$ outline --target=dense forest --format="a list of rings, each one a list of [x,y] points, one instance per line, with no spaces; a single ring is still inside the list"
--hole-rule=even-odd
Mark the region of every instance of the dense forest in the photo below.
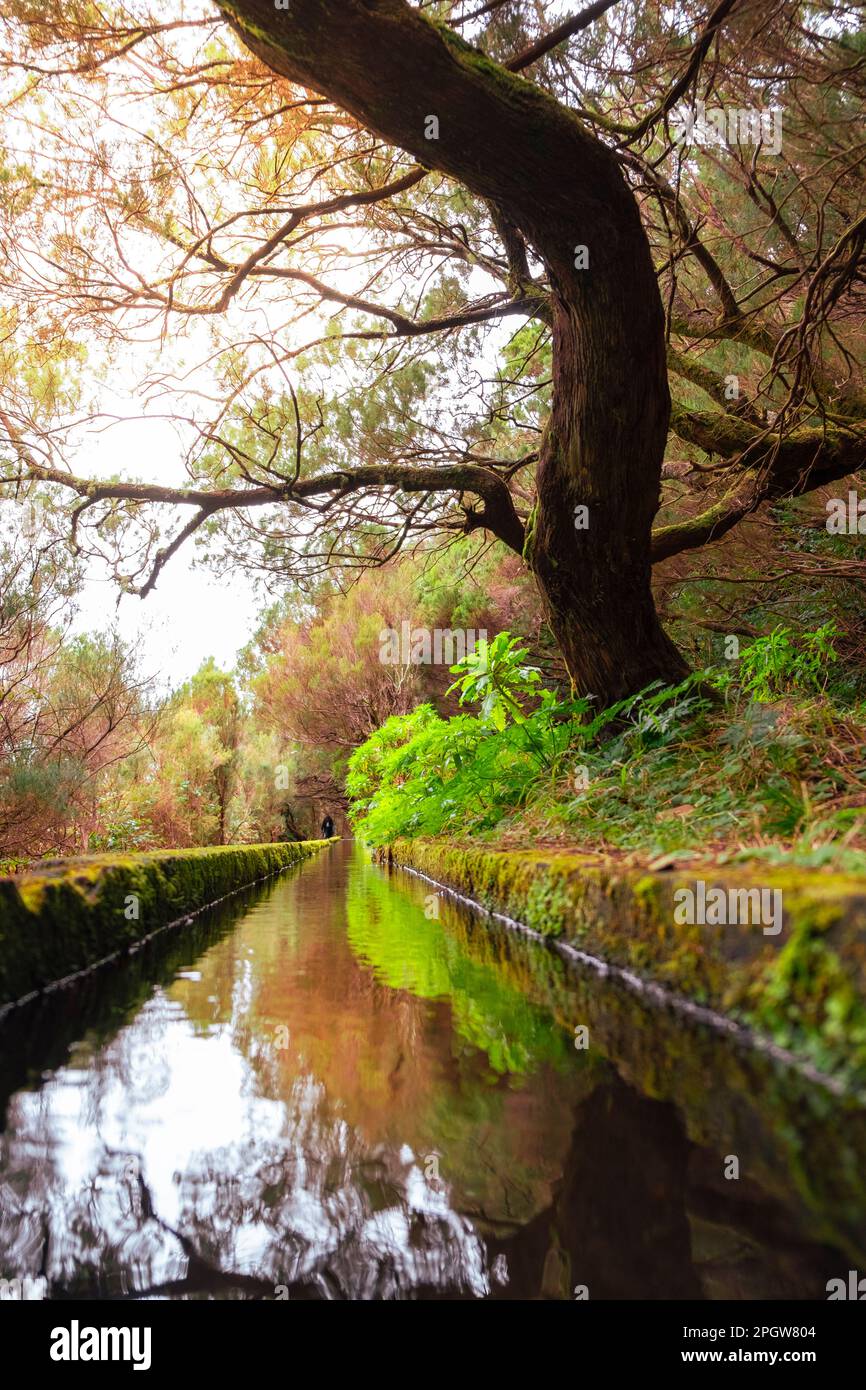
[[[366,571],[342,592],[326,583],[302,600],[282,600],[264,612],[234,671],[221,671],[211,660],[169,696],[160,693],[137,653],[110,631],[79,637],[68,632],[73,599],[33,543],[7,545],[3,615],[1,849],[10,868],[56,854],[265,841],[311,835],[325,810],[351,811],[363,829],[373,800],[382,803],[367,829],[377,841],[402,833],[478,833],[505,843],[579,844],[651,857],[693,849],[860,869],[866,864],[866,785],[864,781],[863,597],[847,576],[816,573],[805,589],[799,577],[761,573],[778,565],[780,540],[791,557],[832,551],[815,500],[771,521],[773,541],[721,543],[713,557],[722,574],[698,585],[674,576],[659,586],[660,604],[697,674],[674,689],[651,689],[624,711],[576,699],[532,582],[503,547],[457,541],[446,552],[421,548],[382,569]],[[475,633],[475,649],[460,668],[424,662],[409,647],[393,662],[382,662],[386,633],[400,634],[404,623],[410,633]],[[737,561],[735,613],[726,568]]]

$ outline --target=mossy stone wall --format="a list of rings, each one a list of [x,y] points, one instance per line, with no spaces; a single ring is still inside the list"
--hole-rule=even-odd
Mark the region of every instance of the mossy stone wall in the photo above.
[[[866,878],[773,868],[743,870],[696,865],[684,871],[650,873],[599,862],[598,856],[552,851],[493,851],[441,841],[400,840],[377,854],[392,863],[409,866],[469,897],[488,910],[499,912],[548,936],[562,939],[595,957],[660,984],[681,997],[738,1020],[827,1073],[841,1074],[866,1087]],[[760,888],[782,890],[783,925],[779,935],[765,935],[760,924],[679,925],[675,922],[676,889],[694,888],[697,879],[722,890]]]
[[[36,871],[0,878],[0,1006],[19,999],[132,946],[161,927],[184,918],[235,891],[267,877],[317,852],[332,841],[217,847],[120,855],[108,854],[43,862]]]

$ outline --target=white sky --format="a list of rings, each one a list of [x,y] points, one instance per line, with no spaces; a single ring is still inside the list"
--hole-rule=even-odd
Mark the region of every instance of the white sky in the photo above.
[[[140,640],[142,669],[172,689],[190,677],[207,657],[213,656],[221,667],[229,669],[256,629],[258,612],[267,601],[247,575],[239,571],[218,577],[192,562],[203,555],[190,541],[167,563],[154,590],[145,598],[120,594],[119,588],[93,565],[90,578],[79,591],[75,630],[93,632],[115,627],[127,641]],[[76,460],[76,471],[88,476],[110,476],[119,472],[125,477],[176,486],[182,475],[180,466],[181,446],[177,431],[165,420],[124,419],[103,433],[91,435]],[[102,402],[105,409],[126,415],[138,409],[133,402],[108,395]]]
[[[77,596],[76,631],[98,632],[116,628],[125,640],[138,643],[142,673],[156,677],[163,687],[175,687],[190,677],[210,655],[224,668],[230,668],[258,626],[260,611],[274,599],[239,569],[218,577],[202,564],[203,551],[188,541],[164,568],[153,592],[144,599],[124,594],[94,561]],[[215,378],[206,365],[214,347],[203,319],[178,324],[175,319],[167,336],[158,346],[149,335],[125,345],[112,344],[110,369],[105,380],[96,361],[83,371],[88,408],[120,419],[108,429],[77,431],[70,463],[77,476],[127,479],[176,486],[188,481],[183,466],[185,446],[191,442],[157,412],[173,410],[170,396],[154,402],[151,419],[142,418],[146,396],[143,384],[149,370],[183,379],[195,396],[196,387],[211,396]],[[233,303],[220,321],[221,344],[230,343],[234,328],[245,333],[253,329],[270,339],[269,311],[275,304],[277,321],[284,311],[279,290],[260,289],[255,306],[244,309]],[[132,100],[112,108],[127,134],[146,129],[153,113],[146,101]],[[351,255],[344,266],[329,268],[328,280],[347,290],[359,289]],[[143,240],[126,247],[145,272],[158,251]],[[331,245],[342,240],[350,251],[359,249],[358,232],[336,227],[328,234]],[[332,308],[321,316],[307,315],[303,334],[314,338],[331,315]],[[187,518],[162,514],[163,544]],[[27,157],[33,162],[40,150],[31,128],[26,133]],[[496,352],[492,344],[484,351],[491,371],[495,369]],[[515,326],[506,321],[500,334],[504,342]],[[105,121],[106,140],[117,138],[110,121]],[[480,294],[492,287],[481,275]],[[48,140],[49,166],[56,152]]]
[[[256,628],[257,603],[247,576],[240,574],[218,578],[203,570],[192,570],[188,553],[182,552],[171,562],[172,573],[165,571],[163,584],[144,599],[124,595],[117,606],[118,591],[113,584],[93,578],[79,592],[79,611],[74,627],[79,631],[96,631],[115,626],[126,640],[141,640],[141,664],[144,671],[157,677],[161,685],[175,687],[190,677],[207,657],[212,656],[224,670],[233,666],[238,652],[248,641]]]

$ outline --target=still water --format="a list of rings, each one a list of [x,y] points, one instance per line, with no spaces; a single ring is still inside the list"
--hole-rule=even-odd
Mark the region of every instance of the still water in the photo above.
[[[649,1004],[537,943],[472,915],[417,878],[373,866],[359,846],[343,843],[185,928],[165,932],[132,958],[9,1014],[0,1024],[0,1274],[52,1298],[390,1299],[395,1298],[826,1298],[826,1281],[866,1267],[866,1113],[754,1052]],[[575,1047],[578,1028],[588,1029],[589,1048]]]

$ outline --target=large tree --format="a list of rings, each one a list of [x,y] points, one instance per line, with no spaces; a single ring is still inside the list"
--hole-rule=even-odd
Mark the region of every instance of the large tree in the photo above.
[[[61,457],[60,432],[35,434],[20,403],[3,416],[15,486],[42,481],[72,489],[79,500],[75,536],[129,537],[123,583],[146,594],[183,541],[221,526],[224,558],[298,576],[315,563],[380,563],[409,537],[482,529],[523,555],[545,597],[550,622],[578,688],[610,701],[658,679],[675,681],[686,667],[659,622],[651,590],[652,563],[711,541],[763,504],[851,475],[866,461],[866,405],[856,354],[862,346],[865,223],[858,124],[864,33],[846,5],[722,0],[708,13],[688,2],[662,15],[653,5],[601,0],[572,15],[510,0],[472,7],[401,0],[217,0],[219,14],[255,62],[206,14],[179,20],[157,5],[122,6],[97,21],[87,5],[44,16],[29,0],[12,4],[9,65],[26,76],[9,116],[17,120],[36,90],[56,97],[72,130],[85,130],[88,102],[101,113],[75,145],[84,180],[45,173],[45,139],[6,221],[30,226],[7,280],[33,319],[59,308],[115,342],[203,318],[226,325],[214,352],[222,394],[215,413],[188,413],[193,436],[184,487],[82,477]],[[699,99],[724,111],[781,109],[783,144],[758,122],[743,140],[682,135],[683,111]],[[161,118],[143,132],[127,120],[136,161],[109,144],[106,122],[117,121],[117,93],[150,100]],[[494,373],[489,325],[525,319]],[[183,507],[190,517],[163,543],[153,509]],[[303,373],[346,372],[340,388],[317,392]],[[460,417],[451,427],[432,403],[444,391]],[[467,385],[473,354],[492,389]],[[34,226],[49,234],[50,250],[32,248]],[[254,332],[239,310],[264,305]],[[672,413],[668,372],[680,385]]]

